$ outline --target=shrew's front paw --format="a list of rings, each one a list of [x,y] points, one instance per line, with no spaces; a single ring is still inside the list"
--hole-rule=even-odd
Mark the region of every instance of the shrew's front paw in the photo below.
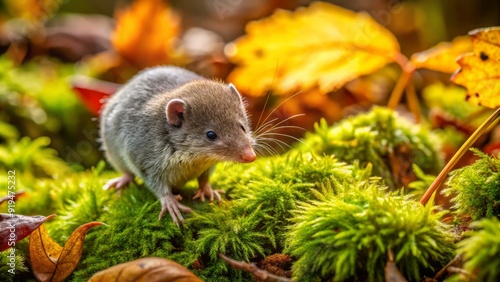
[[[213,202],[214,198],[216,199],[219,204],[222,200],[220,194],[226,192],[223,190],[214,190],[212,189],[210,184],[208,182],[201,185],[200,185],[198,189],[195,193],[193,197],[193,199],[195,199],[199,198],[203,202],[205,201],[205,197],[209,197],[210,198],[210,202]]]
[[[179,195],[174,195],[170,194],[162,197],[161,196],[161,201],[162,209],[159,215],[159,219],[161,219],[165,214],[168,211],[174,223],[179,227],[179,221],[181,223],[180,224],[184,224],[184,219],[180,211],[182,210],[184,212],[191,213],[192,211],[189,207],[185,206],[178,202],[183,198]]]
[[[117,191],[126,187],[131,183],[134,182],[134,176],[129,173],[125,173],[121,176],[110,180],[103,186],[103,189],[107,190],[111,188],[115,188]]]

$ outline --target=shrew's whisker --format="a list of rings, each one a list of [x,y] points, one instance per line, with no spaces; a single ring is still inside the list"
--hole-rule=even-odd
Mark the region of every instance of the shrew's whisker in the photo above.
[[[260,115],[257,123],[256,128],[259,128],[260,123],[263,116],[268,103],[269,99],[271,95],[271,91],[270,89],[267,94],[265,103]],[[272,88],[273,86],[278,72],[279,60],[276,62],[276,66],[274,72],[273,78],[271,82],[271,90]],[[268,119],[266,118],[263,122],[264,122]]]
[[[281,126],[271,129],[273,130],[268,130],[264,132],[262,132],[255,136],[257,136],[257,137],[261,135],[262,134],[268,133],[272,133],[282,129],[297,129],[307,131],[305,128],[297,126],[291,126],[285,125],[287,126]]]
[[[274,119],[268,121],[262,124],[261,125],[259,128],[258,126],[254,132],[254,134],[257,134],[267,128],[271,127],[276,120],[278,120],[278,118],[274,118]]]
[[[271,155],[276,155],[279,153],[276,150],[269,145],[265,143],[259,143],[261,144],[256,144],[255,148],[261,148],[265,150]]]
[[[268,142],[273,142],[279,146],[283,151],[285,151],[285,147],[281,146],[284,145],[289,148],[291,148],[291,146],[285,142],[281,140],[273,138],[264,137],[259,139],[258,138],[257,142],[261,141],[265,142],[270,141]]]
[[[273,130],[273,129],[290,120],[301,116],[303,116],[306,114],[296,114],[291,116],[286,118],[287,119],[282,120],[279,122],[273,125],[269,130]]]
[[[305,145],[308,145],[300,139],[295,137],[291,135],[280,133],[273,132],[273,133],[270,132],[268,133],[261,134],[261,136],[272,136],[274,135],[286,137],[292,139],[301,143]]]
[[[275,107],[266,117],[263,122],[264,123],[270,118],[273,113],[285,103],[289,100],[298,95],[303,92],[301,91],[298,92],[288,97]]]

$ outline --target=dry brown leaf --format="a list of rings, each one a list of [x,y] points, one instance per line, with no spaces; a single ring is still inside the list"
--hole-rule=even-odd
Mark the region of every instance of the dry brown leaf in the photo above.
[[[326,93],[339,88],[354,78],[374,72],[388,63],[398,60],[401,55],[399,45],[395,37],[366,13],[357,13],[323,2],[316,2],[305,8],[300,8],[293,12],[279,10],[268,18],[250,23],[246,26],[246,36],[226,46],[226,53],[237,66],[227,79],[234,83],[240,90],[253,96],[260,96],[265,94],[267,90],[272,89],[281,94],[309,89],[318,86],[321,92]]]
[[[162,0],[136,0],[129,8],[118,13],[117,14],[116,28],[112,38],[112,42],[119,54],[125,58],[131,63],[140,68],[164,64],[174,64],[176,59],[175,42],[179,33],[179,28],[180,21],[178,15]]]
[[[455,72],[451,78],[452,81],[467,88],[467,94],[466,98],[469,102],[491,108],[495,108],[500,106],[500,27],[494,27],[490,28],[478,29],[469,32],[474,52],[465,54],[458,58],[459,70]]]
[[[416,53],[411,56],[411,60],[416,68],[423,68],[452,74],[459,66],[455,59],[461,54],[472,51],[472,47],[470,39],[466,36],[461,36],[456,38],[451,42],[442,42],[430,49],[422,52]]]
[[[44,216],[29,216],[10,214],[0,214],[0,251],[3,251],[15,245],[15,243],[23,239],[29,235],[42,224],[49,219],[56,215]]]
[[[90,278],[89,282],[117,282],[124,281],[147,282],[201,282],[202,280],[197,277],[186,268],[179,264],[170,260],[159,258],[149,257],[151,258],[143,258],[129,262],[123,263],[101,271],[95,274]]]
[[[73,232],[63,247],[62,247],[50,237],[44,225],[42,225],[30,235],[30,259],[34,276],[40,281],[61,281],[71,274],[77,265],[81,257],[85,235],[89,229],[95,226],[102,225],[100,222],[90,222],[79,227]]]
[[[17,198],[25,195],[25,191],[23,191],[22,190],[14,193],[14,195],[9,195],[11,194],[1,197],[0,198],[0,205],[5,202],[12,201],[17,201]]]

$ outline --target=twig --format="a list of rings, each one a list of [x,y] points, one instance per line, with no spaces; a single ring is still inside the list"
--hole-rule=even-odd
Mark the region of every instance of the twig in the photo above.
[[[403,55],[401,54],[397,57],[396,62],[402,67],[402,72],[390,96],[388,103],[388,108],[395,109],[399,103],[405,89],[409,83],[412,77],[415,70],[415,66]]]
[[[485,131],[491,124],[493,124],[500,115],[500,107],[486,120],[476,130],[460,148],[439,174],[431,185],[422,197],[420,201],[423,205],[425,205],[433,193],[439,188],[446,178],[448,174],[451,170],[454,167],[467,151],[475,142]]]
[[[258,268],[255,264],[242,261],[237,261],[229,258],[221,253],[218,256],[222,259],[232,267],[234,268],[243,270],[249,272],[256,279],[260,281],[269,282],[294,282],[291,279],[274,275],[267,272]]]
[[[462,258],[460,254],[458,254],[445,266],[438,272],[436,274],[432,279],[434,280],[432,281],[437,281],[437,279],[443,275],[448,269],[450,267],[454,264],[459,261],[461,261]]]
[[[420,106],[418,98],[416,92],[415,87],[413,83],[408,83],[407,87],[406,88],[406,95],[408,106],[410,110],[413,114],[415,118],[415,122],[418,124],[420,123],[422,115]]]
[[[389,249],[388,252],[388,260],[386,265],[384,269],[385,277],[385,281],[388,282],[408,282],[404,276],[401,273],[394,262],[394,257],[393,253],[391,249]]]
[[[450,266],[449,268],[448,266],[448,272],[452,273],[456,273],[465,275],[472,278],[473,277],[471,273],[464,269],[457,267]]]

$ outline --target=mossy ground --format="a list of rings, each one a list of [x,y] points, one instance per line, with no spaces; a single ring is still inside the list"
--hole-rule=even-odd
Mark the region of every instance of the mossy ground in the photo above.
[[[397,148],[406,147],[406,155],[427,173],[438,169],[441,164],[438,143],[430,131],[408,123],[389,110],[377,108],[370,112],[329,127],[324,123],[304,139],[308,146],[301,145],[280,156],[261,158],[250,164],[221,164],[216,167],[211,178],[212,187],[226,191],[224,202],[220,205],[190,200],[197,185],[194,180],[177,192],[183,196],[182,202],[193,209],[193,214],[185,214],[186,224],[181,228],[176,227],[167,216],[158,221],[160,203],[143,184],[132,185],[118,196],[113,191],[102,191],[102,185],[117,174],[105,171],[103,162],[91,171],[54,176],[34,183],[26,197],[18,200],[18,212],[25,214],[59,214],[47,224],[49,232],[61,245],[78,225],[91,221],[100,221],[106,224],[92,229],[87,236],[81,263],[69,279],[73,281],[85,281],[97,271],[137,258],[154,256],[172,259],[188,267],[205,281],[252,281],[251,277],[242,271],[232,269],[218,259],[217,254],[221,252],[234,259],[256,262],[274,253],[288,253],[294,260],[294,276],[302,281],[314,281],[318,279],[361,280],[371,277],[376,280],[382,276],[389,248],[394,252],[397,265],[407,278],[414,281],[440,268],[453,254],[454,247],[449,225],[441,223],[440,214],[430,205],[423,207],[413,199],[403,195],[399,186],[386,186],[391,182],[388,176],[392,173],[390,156],[397,156]],[[316,230],[312,235],[303,230]]]

